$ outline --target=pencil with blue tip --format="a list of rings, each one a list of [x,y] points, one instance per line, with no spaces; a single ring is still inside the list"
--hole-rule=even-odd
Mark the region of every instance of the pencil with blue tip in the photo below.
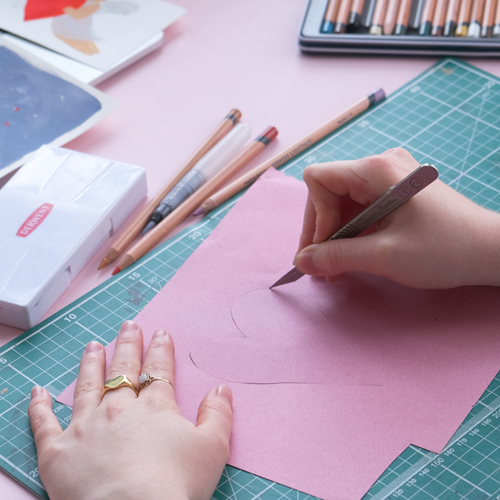
[[[325,13],[321,28],[321,33],[333,33],[335,24],[337,18],[337,14],[340,3],[340,0],[329,0]]]

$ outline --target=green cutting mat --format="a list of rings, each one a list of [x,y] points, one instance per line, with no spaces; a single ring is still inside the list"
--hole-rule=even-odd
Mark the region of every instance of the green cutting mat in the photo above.
[[[381,103],[284,166],[286,174],[300,178],[304,167],[309,163],[343,159],[353,159],[381,152],[391,147],[404,146],[421,162],[432,162],[438,167],[441,179],[481,205],[500,212],[500,80],[458,60],[448,59],[440,62]],[[30,389],[35,384],[43,386],[55,397],[77,376],[79,359],[86,344],[93,339],[109,344],[124,320],[134,318],[168,281],[188,257],[210,233],[234,203],[233,199],[199,223],[183,231],[134,265],[0,349],[0,467],[42,498],[48,498],[38,476],[37,459],[27,416]],[[497,376],[440,456],[412,446],[399,456],[366,495],[365,500],[400,499],[500,499],[500,376]],[[243,500],[258,498],[265,500],[313,498],[304,494],[228,466],[213,497],[218,500],[234,499]],[[70,423],[71,408],[54,403],[54,411],[64,429]]]

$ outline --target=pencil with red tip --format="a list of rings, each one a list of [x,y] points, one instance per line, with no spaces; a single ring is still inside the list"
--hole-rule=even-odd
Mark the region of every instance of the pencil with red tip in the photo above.
[[[170,191],[196,164],[205,154],[209,151],[224,137],[228,134],[237,123],[241,117],[241,112],[236,109],[232,109],[215,130],[164,186],[159,191],[139,214],[130,225],[114,243],[108,249],[97,270],[99,270],[115,261],[118,257],[144,228],[152,214],[158,206],[161,201]]]
[[[173,230],[205,200],[213,194],[238,171],[265,148],[278,134],[278,130],[273,126],[269,127],[253,141],[235,158],[229,163],[217,174],[205,184],[154,228],[149,232],[133,247],[125,254],[112,274],[115,275],[132,264],[148,252]]]
[[[287,161],[301,153],[310,146],[323,138],[381,100],[385,98],[385,94],[383,89],[379,89],[365,97],[346,110],[335,117],[297,142],[250,171],[216,193],[204,201],[200,208],[202,211],[198,210],[197,214],[209,212],[242,190],[249,186],[268,169],[272,167],[276,168],[282,165]]]

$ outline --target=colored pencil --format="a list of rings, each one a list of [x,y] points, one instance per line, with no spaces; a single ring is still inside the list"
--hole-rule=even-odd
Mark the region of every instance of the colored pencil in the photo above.
[[[485,3],[485,0],[473,0],[470,19],[467,35],[468,37],[477,38],[481,37],[481,25]]]
[[[494,26],[492,32],[492,36],[495,37],[500,37],[500,0],[497,0],[497,4],[495,10],[495,17]]]
[[[445,19],[448,4],[448,0],[437,0],[433,18],[431,32],[431,36],[442,36],[444,31]]]
[[[173,230],[207,198],[223,185],[231,176],[245,165],[260,152],[277,136],[278,132],[275,127],[269,127],[259,136],[253,141],[235,158],[229,163],[217,174],[205,184],[201,187],[189,198],[178,207],[152,230],[143,237],[138,243],[125,253],[112,274],[116,274],[130,265],[148,252]]]
[[[388,0],[377,0],[369,32],[370,35],[383,35],[383,24],[385,20],[386,13],[388,5]]]
[[[468,29],[470,22],[471,10],[472,4],[472,0],[461,0],[460,5],[457,22],[457,26],[455,32],[455,36],[462,37],[467,36]]]
[[[460,0],[449,0],[448,3],[447,10],[445,18],[445,23],[443,33],[444,36],[453,36],[455,33],[457,25],[458,13],[460,6]]]
[[[390,0],[387,7],[386,16],[384,22],[384,28],[383,30],[385,35],[391,35],[394,30],[396,19],[397,14],[399,9],[400,0]]]
[[[423,10],[424,8],[425,0],[413,0],[408,23],[408,28],[415,30],[419,29],[421,22]]]
[[[496,0],[486,0],[484,5],[483,16],[481,26],[481,37],[491,37],[492,35],[494,23],[496,6]]]
[[[381,100],[386,96],[382,88],[362,99],[356,103],[351,107],[308,135],[252,170],[206,200],[201,206],[201,208],[205,214],[209,212],[242,190],[249,186],[256,180],[267,170],[272,167],[277,168],[309,147],[362,112]]]
[[[339,8],[340,0],[329,0],[325,13],[323,21],[321,28],[321,33],[332,33],[334,29],[335,21],[336,21],[338,8]]]
[[[372,24],[373,17],[377,1],[378,0],[365,0],[363,11],[361,18],[361,26],[369,29]]]
[[[351,0],[341,0],[337,15],[336,24],[335,22],[334,32],[339,34],[346,33],[349,13],[351,8]]]
[[[394,35],[403,35],[406,33],[408,25],[411,7],[412,3],[411,0],[401,0],[396,20],[396,25],[394,31]]]
[[[351,9],[348,16],[347,27],[347,31],[355,31],[360,26],[362,14],[364,7],[365,0],[352,0]]]
[[[234,108],[223,120],[215,130],[154,197],[134,220],[124,233],[109,247],[97,270],[99,270],[115,261],[116,259],[126,248],[142,230],[148,222],[150,217],[161,201],[168,193],[181,179],[185,174],[189,172],[198,161],[216,144],[230,131],[241,117],[241,112]]]
[[[434,12],[436,7],[436,0],[426,0],[424,6],[421,18],[421,21],[419,31],[419,35],[425,36],[429,36],[431,33],[432,25],[432,21],[434,16]]]

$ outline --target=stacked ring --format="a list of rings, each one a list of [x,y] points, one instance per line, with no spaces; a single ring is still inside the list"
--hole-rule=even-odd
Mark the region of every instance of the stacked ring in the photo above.
[[[107,392],[111,390],[115,390],[120,388],[125,387],[132,389],[137,396],[139,393],[139,391],[129,379],[126,375],[120,375],[114,378],[109,379],[104,382],[103,395],[107,393]]]
[[[168,380],[164,378],[159,377],[155,377],[150,374],[142,373],[139,379],[140,389],[141,390],[151,384],[152,382],[157,381],[163,381],[167,383],[174,389],[172,383]]]

